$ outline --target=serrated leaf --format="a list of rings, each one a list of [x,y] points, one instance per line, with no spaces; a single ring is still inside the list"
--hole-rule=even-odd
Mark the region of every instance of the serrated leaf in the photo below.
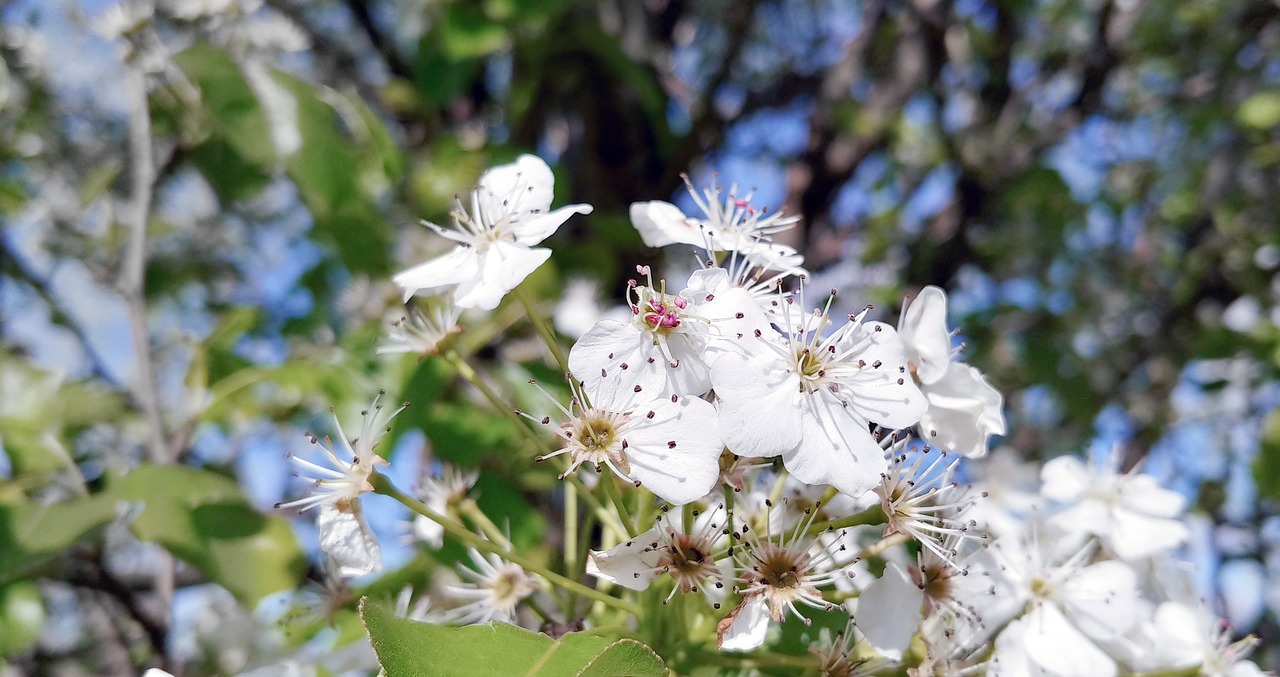
[[[388,677],[480,677],[588,675],[592,677],[620,677],[624,675],[660,677],[666,673],[661,659],[644,645],[634,641],[612,642],[606,638],[570,632],[559,640],[504,623],[490,623],[459,627],[433,625],[396,617],[384,606],[365,597],[361,603],[361,615],[380,663]]]

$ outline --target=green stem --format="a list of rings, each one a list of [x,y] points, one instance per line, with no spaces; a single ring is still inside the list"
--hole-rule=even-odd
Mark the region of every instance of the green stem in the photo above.
[[[565,480],[575,486],[579,495],[595,513],[602,526],[612,530],[619,542],[626,541],[630,536],[625,525],[615,513],[609,510],[595,493],[586,488],[579,476],[575,473],[566,477]]]
[[[854,526],[872,525],[883,524],[886,520],[880,505],[874,505],[859,513],[844,517],[821,522],[816,522],[807,529],[806,535],[815,535],[828,530],[836,530]]]
[[[502,547],[498,544],[476,534],[461,523],[435,511],[423,503],[399,490],[386,475],[375,472],[369,477],[375,492],[392,498],[415,512],[437,523],[451,536],[461,541],[466,545],[482,552],[494,554],[578,595],[598,601],[636,616],[641,610],[633,603],[607,594],[550,570],[525,556]]]
[[[489,519],[472,499],[465,499],[458,504],[458,512],[471,520],[485,535],[491,541],[509,549],[511,545],[505,534]]]
[[[599,478],[599,485],[603,485],[606,494],[612,502],[618,518],[623,525],[629,538],[637,536],[640,532],[634,520],[630,519],[631,514],[617,488],[615,478],[611,475],[604,475]]]
[[[519,302],[524,306],[529,320],[534,328],[548,348],[562,371],[568,372],[567,359],[552,329],[547,323],[538,306],[538,302],[523,285],[516,287],[513,293]]]
[[[565,485],[563,541],[565,568],[566,572],[577,572],[579,514],[577,497],[578,493],[575,485],[571,483]]]
[[[455,350],[449,350],[442,355],[455,369],[461,377],[478,390],[493,407],[514,419],[517,426],[527,438],[538,446],[542,446],[546,443],[537,432],[529,427],[529,422],[521,416],[488,385],[468,362]]]

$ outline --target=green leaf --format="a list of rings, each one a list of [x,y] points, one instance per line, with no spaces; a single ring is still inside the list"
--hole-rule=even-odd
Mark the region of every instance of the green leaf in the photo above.
[[[133,526],[134,533],[141,539],[159,543],[224,587],[250,608],[268,594],[295,587],[305,572],[306,560],[287,521],[280,517],[261,515],[249,505],[236,481],[210,471],[178,466],[144,465],[125,476],[112,481],[108,492],[125,499],[144,502],[146,507]]]
[[[111,496],[96,496],[46,505],[28,502],[11,505],[0,505],[0,582],[12,581],[22,577],[32,568],[76,543],[89,537],[115,517],[117,501]]]
[[[36,584],[30,581],[22,581],[0,588],[0,656],[14,656],[33,646],[39,637],[44,625],[45,615],[41,594]]]
[[[1280,408],[1275,408],[1265,418],[1261,427],[1261,449],[1253,463],[1253,475],[1260,496],[1273,501],[1280,501]]]
[[[481,57],[502,49],[508,43],[508,33],[505,26],[488,18],[481,8],[468,3],[455,3],[447,7],[443,25],[438,35],[442,50],[447,57],[456,61]]]
[[[662,677],[666,672],[662,660],[646,646],[633,640],[611,641],[607,638],[571,632],[558,640],[508,624],[492,623],[460,627],[440,626],[398,618],[380,604],[366,598],[361,601],[361,615],[381,665],[389,677],[439,676],[494,677],[513,675],[555,677],[570,675],[597,677]]]
[[[1280,91],[1273,90],[1254,93],[1241,104],[1236,113],[1237,122],[1245,126],[1265,130],[1280,124]]]
[[[225,53],[208,45],[197,45],[175,56],[175,61],[188,76],[197,83],[201,90],[203,101],[210,114],[209,121],[214,125],[217,136],[223,138],[238,155],[250,164],[262,168],[269,168],[277,161],[277,154],[270,131],[270,122],[253,91],[245,80],[239,66]]]
[[[289,176],[297,183],[301,198],[314,217],[316,230],[335,245],[344,264],[355,271],[385,272],[389,264],[388,251],[391,240],[391,229],[375,208],[361,179],[362,159],[366,154],[339,125],[339,112],[309,84],[281,73],[274,73],[275,78],[297,101],[299,130],[303,140],[301,148],[290,157],[287,169]],[[369,153],[377,157],[376,149]]]

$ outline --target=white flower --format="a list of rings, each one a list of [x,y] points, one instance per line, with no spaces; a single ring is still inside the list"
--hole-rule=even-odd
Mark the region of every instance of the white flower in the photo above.
[[[1185,500],[1181,494],[1160,487],[1154,477],[1144,474],[1118,473],[1119,453],[1112,453],[1108,463],[1084,463],[1074,456],[1060,456],[1044,464],[1041,474],[1043,480],[1042,495],[1051,500],[1067,506],[1049,519],[1049,525],[1061,533],[1078,539],[1090,534],[1096,535],[1105,548],[1122,560],[1131,561],[1146,558],[1171,549],[1186,541],[1189,531],[1179,519],[1185,507]]]
[[[977,531],[976,526],[964,513],[982,494],[963,495],[963,489],[950,480],[959,459],[953,459],[943,468],[938,467],[947,460],[946,452],[937,452],[926,446],[916,453],[914,461],[908,465],[908,456],[904,450],[910,441],[905,439],[896,445],[889,470],[882,475],[882,482],[872,490],[880,498],[886,521],[885,537],[896,533],[906,534],[921,545],[922,551],[926,551],[958,568],[953,559],[956,555],[955,539],[983,539],[984,535]]]
[[[449,230],[428,222],[423,223],[443,237],[458,243],[450,252],[397,274],[393,279],[404,291],[405,300],[420,292],[432,294],[455,289],[458,307],[493,310],[504,297],[550,256],[551,250],[533,247],[555,232],[572,214],[589,214],[591,205],[574,204],[549,212],[554,178],[549,167],[537,156],[523,155],[515,163],[492,168],[481,177],[471,196],[471,212],[467,212],[458,198],[451,214],[456,228]]]
[[[655,399],[639,389],[606,396],[603,405],[584,398],[579,384],[575,384],[575,391],[568,409],[547,394],[567,419],[555,432],[564,444],[560,449],[537,458],[538,462],[568,454],[570,463],[562,478],[586,463],[598,469],[606,467],[619,477],[638,486],[643,486],[670,504],[683,505],[701,498],[711,491],[719,476],[719,458],[723,445],[718,434],[714,407],[706,401],[693,397],[672,396]],[[519,412],[530,419],[549,426],[551,417],[538,418]]]
[[[817,513],[811,510],[808,519],[796,527],[789,536],[759,539],[754,530],[744,524],[739,533],[743,534],[743,544],[734,548],[733,557],[740,572],[736,591],[743,595],[740,604],[718,623],[718,647],[725,651],[751,651],[764,643],[769,621],[782,622],[789,613],[807,625],[812,622],[800,613],[798,605],[828,611],[836,606],[823,598],[820,588],[834,583],[836,579],[848,575],[844,568],[834,562],[832,553],[805,534]]]
[[[1252,677],[1264,674],[1252,661],[1245,660],[1259,641],[1251,636],[1232,643],[1228,625],[1220,619],[1204,604],[1188,604],[1176,601],[1167,601],[1160,604],[1151,618],[1143,622],[1131,636],[1128,645],[1134,655],[1129,660],[1135,670],[1143,672],[1186,671],[1190,668],[1199,667],[1198,674],[1207,677]]]
[[[675,584],[664,602],[670,600],[677,591],[688,593],[702,592],[715,609],[719,609],[724,587],[721,560],[727,561],[728,552],[725,533],[727,514],[722,504],[709,512],[696,513],[693,527],[686,533],[679,512],[673,517],[664,511],[657,526],[606,551],[590,551],[585,573],[632,590],[646,590],[659,576],[669,575]]]
[[[596,405],[611,406],[607,399],[617,392],[628,398],[631,390],[652,398],[673,395],[701,395],[710,389],[710,370],[705,354],[710,333],[709,323],[696,299],[684,294],[670,294],[665,291],[665,281],[656,288],[650,275],[647,287],[632,280],[628,289],[628,300],[632,313],[631,321],[601,320],[575,343],[568,356],[568,367],[575,377],[584,383],[584,390]],[[637,271],[649,277],[650,268],[640,265]]]
[[[364,517],[359,500],[360,494],[374,490],[370,478],[376,467],[388,462],[375,452],[380,437],[389,429],[389,422],[407,407],[407,403],[385,417],[379,401],[384,393],[380,392],[373,402],[372,409],[362,412],[362,426],[359,437],[348,441],[336,416],[333,423],[344,454],[340,456],[328,435],[322,441],[311,434],[310,441],[321,448],[330,466],[321,465],[290,454],[290,460],[315,477],[302,476],[314,483],[307,497],[277,504],[275,508],[296,508],[302,511],[318,506],[322,509],[316,519],[321,549],[333,559],[342,575],[353,576],[366,574],[381,569],[380,548]]]
[[[1123,634],[1135,623],[1138,602],[1136,574],[1125,563],[1111,560],[1085,566],[1093,550],[1083,547],[1061,564],[1052,564],[1041,543],[1023,544],[1014,539],[1003,539],[990,549],[1003,565],[993,584],[1001,591],[987,600],[990,607],[983,615],[987,622],[997,626],[1012,613],[1026,612],[1006,624],[995,641],[995,655],[987,673],[993,677],[1019,677],[1023,675],[1052,675],[1058,677],[1114,677],[1118,670],[1115,661],[1096,644]]]
[[[767,213],[764,209],[751,205],[752,192],[739,197],[737,184],[733,184],[721,203],[721,189],[714,182],[700,194],[693,186],[688,177],[684,176],[686,187],[705,218],[698,219],[686,216],[676,205],[661,201],[639,202],[632,204],[630,210],[631,220],[647,246],[660,247],[679,243],[699,246],[718,251],[731,251],[752,247],[758,240],[791,228],[799,221],[799,216],[784,216],[779,212]]]
[[[446,593],[454,598],[464,600],[465,604],[440,613],[435,617],[440,623],[472,624],[492,621],[515,622],[517,606],[538,589],[538,581],[518,565],[504,561],[496,554],[483,555],[476,550],[469,548],[468,553],[475,569],[459,564],[459,573],[468,582],[460,584],[443,586]]]
[[[393,353],[413,353],[421,355],[437,354],[441,343],[449,336],[461,330],[457,325],[460,310],[453,301],[452,296],[445,294],[428,303],[425,313],[416,308],[410,310],[408,317],[403,317],[392,324],[387,336],[387,340],[376,347],[376,354]]]
[[[462,499],[478,479],[478,471],[463,471],[451,465],[445,465],[439,479],[429,477],[425,478],[418,492],[420,498],[433,511],[442,515],[447,515],[451,506]],[[423,542],[437,549],[443,544],[444,529],[438,522],[417,514],[413,520],[412,527],[414,535]]]
[[[903,307],[899,329],[909,366],[929,405],[919,424],[921,432],[930,444],[948,449],[972,458],[984,456],[987,452],[987,440],[990,435],[1003,435],[1006,430],[1002,407],[1003,396],[987,382],[980,371],[969,365],[953,361],[951,334],[947,328],[946,295],[939,287],[929,286],[921,290],[914,301]]]
[[[782,342],[762,333],[753,344],[755,355],[745,356],[727,352],[714,363],[711,376],[720,405],[720,424],[726,447],[742,456],[782,456],[784,465],[797,479],[810,484],[830,484],[855,499],[877,484],[886,465],[883,449],[868,430],[872,422],[896,429],[914,425],[925,408],[925,399],[908,377],[900,341],[892,327],[879,322],[864,322],[866,311],[850,316],[849,323],[824,338],[821,332],[831,323],[826,310],[820,313],[815,329],[789,326]]]

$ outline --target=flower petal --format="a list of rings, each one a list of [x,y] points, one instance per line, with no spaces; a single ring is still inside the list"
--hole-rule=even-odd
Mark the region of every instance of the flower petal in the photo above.
[[[461,283],[457,289],[455,302],[458,307],[491,310],[497,307],[503,297],[518,285],[549,258],[551,251],[543,248],[532,249],[516,244],[504,242],[494,242],[479,257],[479,275]]]
[[[921,609],[924,597],[923,592],[896,562],[889,562],[880,578],[871,583],[859,596],[855,621],[873,648],[884,657],[896,661],[901,659],[923,619]]]
[[[401,272],[393,276],[393,281],[404,290],[404,301],[421,291],[435,293],[445,288],[480,277],[480,258],[474,248],[459,246],[449,252]]]
[[[551,235],[566,221],[574,214],[590,214],[593,210],[593,206],[586,204],[571,204],[557,209],[549,213],[535,215],[517,222],[513,224],[511,229],[518,244],[529,246],[536,245]]]
[[[801,438],[798,409],[799,391],[799,377],[788,371],[780,360],[752,359],[737,354],[724,354],[712,365],[711,380],[720,404],[720,429],[726,446],[738,456],[755,457],[777,456],[795,448]]]
[[[586,564],[586,573],[606,581],[637,591],[647,589],[656,575],[656,568],[661,557],[661,551],[650,546],[660,540],[661,534],[659,528],[653,528],[639,535],[606,551],[589,551],[589,558]]]
[[[600,321],[573,345],[568,355],[568,366],[571,373],[582,382],[591,406],[620,413],[630,412],[638,403],[650,400],[662,391],[666,378],[665,358],[660,355],[651,362],[650,347],[646,341],[645,333],[633,323],[606,319]]]
[[[762,596],[756,595],[744,599],[741,604],[719,622],[717,630],[718,638],[718,648],[723,651],[744,652],[754,650],[764,644],[770,618],[768,605]]]
[[[630,217],[633,225],[639,233],[645,245],[651,247],[660,247],[679,243],[700,246],[705,245],[708,240],[700,221],[688,217],[675,205],[662,201],[634,202],[630,208]]]
[[[382,567],[380,546],[365,519],[359,499],[350,501],[345,511],[332,505],[323,505],[315,521],[319,534],[319,544],[322,550],[331,557],[342,576],[358,576],[380,571]]]
[[[676,505],[683,505],[704,497],[714,488],[719,475],[719,457],[724,447],[717,430],[715,409],[710,403],[695,397],[681,397],[675,402],[664,398],[639,407],[633,413],[622,434],[628,445],[627,456],[632,476],[660,498]]]
[[[782,454],[783,463],[789,472],[802,482],[815,485],[828,484],[852,498],[858,498],[880,483],[882,473],[886,471],[887,465],[883,450],[870,434],[868,423],[825,390],[800,397],[799,415],[802,438],[798,445]]]
[[[904,308],[900,321],[899,333],[906,348],[907,359],[914,363],[921,383],[930,384],[943,376],[951,360],[951,337],[947,327],[947,300],[945,292],[936,286],[927,286],[921,290],[914,300]]]

